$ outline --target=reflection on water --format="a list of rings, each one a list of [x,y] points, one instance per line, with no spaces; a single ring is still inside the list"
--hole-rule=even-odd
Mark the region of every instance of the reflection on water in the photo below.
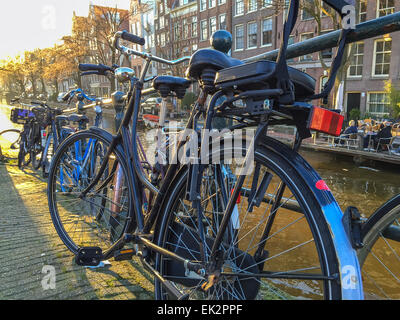
[[[342,209],[343,211],[349,206],[356,206],[364,215],[369,216],[385,202],[400,192],[400,170],[392,165],[378,165],[374,167],[359,166],[352,162],[350,158],[343,157],[330,154],[306,151],[301,153],[328,184]]]

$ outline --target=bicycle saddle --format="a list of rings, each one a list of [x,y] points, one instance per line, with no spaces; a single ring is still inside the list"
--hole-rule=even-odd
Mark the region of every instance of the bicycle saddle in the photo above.
[[[189,65],[187,72],[187,76],[194,78],[194,79],[199,80],[202,74],[205,69],[213,69],[217,71],[239,65],[243,64],[243,62],[237,59],[230,57],[223,52],[211,49],[201,49],[194,53],[190,60]]]
[[[239,65],[221,70],[217,73],[215,83],[218,89],[233,88],[235,85],[239,91],[252,90],[271,88],[275,88],[277,79],[275,76],[271,76],[274,72],[276,68],[276,62],[264,60]],[[309,75],[297,69],[288,66],[289,76],[293,83],[295,88],[295,94],[296,100],[300,101],[305,98],[314,94],[315,92],[316,80]]]
[[[191,81],[187,79],[178,77],[170,76],[159,76],[154,79],[153,84],[153,88],[158,91],[159,91],[162,97],[166,98],[172,91],[176,93],[178,98],[182,100],[185,95],[187,89],[191,86]]]
[[[88,117],[84,115],[72,114],[73,115],[65,116],[66,115],[57,116],[56,119],[58,121],[64,121],[82,123],[89,123],[89,119]]]

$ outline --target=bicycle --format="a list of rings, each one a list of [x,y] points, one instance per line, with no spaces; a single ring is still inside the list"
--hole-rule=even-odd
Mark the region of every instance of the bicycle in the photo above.
[[[358,256],[362,270],[366,298],[371,299],[400,299],[400,266],[399,246],[400,240],[400,195],[397,195],[378,208],[372,216],[363,223],[360,235],[363,247],[358,250]]]
[[[246,166],[241,165],[233,186],[223,171],[223,166],[235,167],[228,163],[171,163],[161,185],[156,188],[141,171],[136,140],[136,127],[140,106],[141,97],[156,90],[164,97],[172,93],[182,98],[191,82],[183,78],[160,76],[153,80],[154,90],[143,90],[146,73],[152,61],[172,65],[189,60],[185,58],[171,61],[127,48],[119,44],[120,39],[143,45],[145,40],[125,32],[115,34],[115,47],[127,55],[135,55],[145,59],[145,64],[139,79],[134,83],[124,119],[116,137],[97,129],[80,132],[68,138],[60,147],[51,166],[48,187],[49,206],[53,223],[62,241],[76,256],[78,265],[96,265],[102,260],[113,258],[123,260],[138,256],[144,265],[155,277],[155,294],[157,299],[257,299],[302,297],[333,299],[363,299],[363,294],[360,270],[351,229],[346,229],[342,223],[342,213],[333,196],[320,177],[297,152],[303,139],[311,136],[310,129],[334,135],[339,135],[343,118],[336,113],[309,105],[306,101],[329,93],[342,58],[347,32],[343,31],[329,81],[321,94],[314,94],[315,81],[307,75],[286,65],[285,53],[289,37],[297,18],[298,1],[292,0],[284,30],[280,57],[276,63],[268,61],[245,64],[226,55],[229,50],[226,39],[214,39],[215,47],[224,47],[221,51],[209,49],[198,50],[190,59],[188,75],[200,84],[200,95],[194,107],[183,136],[187,135],[191,129],[194,136],[199,136],[199,117],[205,115],[204,129],[210,130],[215,116],[236,119],[235,129],[257,127],[256,133],[249,143],[245,137],[235,145],[223,140],[212,144],[204,131],[200,133],[201,146],[218,145],[218,148],[206,148],[205,159],[219,158],[233,161],[242,157],[253,165],[254,173],[247,175]],[[60,195],[56,180],[60,159],[78,140],[83,142],[96,138],[104,147],[105,155],[88,185],[82,184],[74,194]],[[71,200],[89,225],[96,222],[84,207],[96,204],[96,199],[104,202],[98,207],[115,219],[122,221],[117,242],[101,242],[99,234],[81,233],[77,239],[72,229],[66,230],[65,217],[71,218],[69,204]],[[290,147],[267,136],[268,126],[283,123],[297,126],[296,142]],[[143,211],[142,191],[154,194],[150,212]],[[178,159],[179,150],[188,142],[183,139],[177,143],[173,158]],[[328,2],[341,15],[341,5],[334,1]],[[134,249],[123,249],[127,243],[134,243]],[[332,119],[321,126],[320,117]],[[78,230],[86,231],[84,222]],[[299,213],[292,210],[296,203]],[[109,236],[109,229],[103,231]]]
[[[96,103],[95,107],[96,117],[94,125],[98,127],[102,124],[102,104],[101,100],[94,99],[86,95],[83,90],[78,88],[70,91],[63,96],[63,101],[68,102],[69,106],[74,97],[78,98],[77,107],[77,112],[82,114],[72,114],[68,116],[64,115],[62,109],[51,109],[48,105],[43,103],[42,106],[47,110],[46,119],[49,129],[48,132],[42,132],[42,147],[39,154],[37,152],[35,159],[39,156],[39,158],[35,163],[34,168],[36,170],[42,167],[42,174],[44,178],[47,178],[51,160],[60,143],[70,135],[76,131],[75,129],[65,126],[65,124],[74,123],[78,124],[77,130],[84,130],[89,122],[89,118],[84,115],[82,104],[85,99],[92,102],[95,101]]]

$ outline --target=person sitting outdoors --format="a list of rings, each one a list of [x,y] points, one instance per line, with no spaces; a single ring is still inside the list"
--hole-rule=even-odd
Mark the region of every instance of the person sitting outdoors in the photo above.
[[[377,150],[379,144],[379,148],[381,151],[382,145],[384,145],[389,144],[390,140],[391,137],[392,139],[392,128],[389,122],[383,123],[380,125],[380,129],[376,136],[374,136],[374,148]],[[384,139],[385,140],[380,140],[380,139]]]
[[[356,135],[358,132],[358,128],[355,121],[353,120],[352,119],[349,123],[349,127],[344,130],[339,139],[335,139],[335,144],[339,143],[343,145],[345,143],[344,139],[350,139],[352,135]]]
[[[345,135],[356,134],[358,133],[358,128],[355,121],[353,120],[352,119],[349,123],[349,126],[344,132]]]

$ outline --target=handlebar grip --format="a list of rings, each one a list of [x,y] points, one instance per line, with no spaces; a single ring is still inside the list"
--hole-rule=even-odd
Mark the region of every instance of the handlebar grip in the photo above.
[[[122,39],[139,45],[144,46],[145,44],[145,39],[127,32],[128,31],[123,31],[121,37]]]
[[[99,71],[87,71],[82,73],[81,72],[81,76],[95,75],[99,75],[100,74]]]
[[[96,71],[100,73],[100,74],[104,74],[107,71],[112,71],[114,70],[110,67],[102,64],[95,65],[97,64],[79,64],[79,70],[83,72],[86,71]]]

